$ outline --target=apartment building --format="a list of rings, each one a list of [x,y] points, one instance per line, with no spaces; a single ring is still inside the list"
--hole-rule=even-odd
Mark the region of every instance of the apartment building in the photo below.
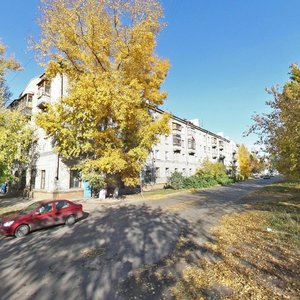
[[[196,170],[200,167],[202,162],[206,159],[213,162],[220,162],[224,164],[227,169],[236,165],[237,161],[236,156],[237,148],[237,144],[219,134],[216,134],[200,127],[199,120],[188,120],[180,118],[171,114],[170,124],[171,134],[167,136],[161,136],[158,144],[154,146],[148,158],[145,166],[143,170],[143,177],[146,184],[155,184],[157,186],[162,186],[167,182],[167,178],[175,171],[180,172],[187,177],[195,174]],[[163,114],[162,110],[156,109],[155,114]]]
[[[142,171],[142,179],[145,185],[152,187],[162,187],[166,182],[168,177],[175,171],[181,172],[187,176],[193,175],[200,166],[204,159],[208,159],[215,162],[220,161],[228,168],[236,163],[235,155],[237,147],[235,143],[219,134],[216,134],[200,127],[198,120],[187,120],[171,115],[170,124],[171,134],[167,136],[161,136],[158,144],[153,147]],[[90,192],[88,183],[83,183],[80,179],[80,175],[77,171],[71,170],[71,166],[63,162],[59,154],[55,153],[52,139],[46,136],[43,129],[37,128],[36,160],[33,165],[27,170],[23,185],[30,186],[33,192],[35,198],[58,198],[62,197],[73,198],[88,196]],[[30,118],[32,123],[34,123],[34,114],[45,109],[45,104],[57,103],[67,92],[68,81],[66,77],[62,75],[58,75],[50,82],[43,73],[42,75],[32,79],[21,94],[19,98],[15,100],[10,104],[10,108],[19,110]],[[157,108],[153,110],[154,116],[158,117],[163,111]]]

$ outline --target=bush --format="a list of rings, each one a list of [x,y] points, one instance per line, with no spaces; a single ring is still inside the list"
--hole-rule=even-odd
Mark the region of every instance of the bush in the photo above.
[[[168,177],[167,182],[167,187],[174,189],[180,189],[184,188],[184,182],[185,178],[182,174],[182,173],[176,171],[172,173],[170,177]]]
[[[89,182],[90,186],[94,189],[100,189],[104,187],[105,185],[105,183],[103,175],[96,172],[91,172],[87,174],[83,174],[83,178],[84,180]]]
[[[217,184],[219,183],[210,176],[204,177],[206,176],[200,176],[194,175],[186,178],[185,177],[184,184],[184,188],[189,188],[187,189],[194,188],[203,188],[212,186]]]
[[[209,161],[205,161],[200,169],[196,173],[195,175],[188,177],[184,177],[181,172],[174,171],[168,179],[167,183],[167,187],[175,189],[183,189],[181,188],[190,189],[197,189],[211,187],[219,184],[224,185],[229,184],[234,182],[234,180],[230,179],[226,173],[224,165],[220,163],[213,163]]]

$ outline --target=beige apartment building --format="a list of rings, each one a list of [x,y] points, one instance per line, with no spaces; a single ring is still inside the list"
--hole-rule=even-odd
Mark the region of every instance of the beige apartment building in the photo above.
[[[158,144],[154,146],[149,155],[141,175],[143,183],[149,188],[164,186],[169,176],[175,171],[181,172],[187,176],[193,175],[200,166],[204,158],[214,162],[220,161],[229,169],[231,166],[236,164],[236,157],[237,145],[232,141],[220,134],[216,134],[200,127],[198,120],[186,120],[171,114],[170,124],[171,132],[170,136],[161,136]],[[74,198],[88,197],[90,192],[87,184],[82,182],[77,171],[71,170],[70,166],[66,165],[58,154],[54,152],[54,147],[52,139],[46,136],[42,128],[36,128],[37,137],[38,137],[36,148],[37,155],[33,166],[29,168],[23,174],[21,182],[22,188],[29,185],[33,192],[34,198],[40,199],[47,198],[59,198],[63,197]],[[21,94],[19,98],[13,101],[9,106],[12,109],[18,109],[28,116],[34,124],[32,116],[45,108],[45,103],[49,104],[57,102],[67,93],[68,81],[66,77],[62,75],[57,75],[51,82],[46,79],[44,74],[32,79]],[[163,113],[163,111],[157,108],[153,112],[155,116]]]

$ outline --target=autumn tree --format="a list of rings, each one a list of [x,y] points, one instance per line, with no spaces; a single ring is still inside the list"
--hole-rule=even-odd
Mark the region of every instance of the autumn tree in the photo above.
[[[7,180],[13,178],[13,170],[25,168],[30,159],[30,152],[34,138],[33,131],[28,122],[28,119],[23,116],[17,111],[12,111],[6,108],[5,105],[9,99],[10,93],[5,82],[5,75],[7,71],[11,70],[15,71],[20,69],[20,64],[11,57],[6,59],[5,52],[5,46],[0,43],[0,181]]]
[[[262,171],[264,167],[263,162],[262,160],[258,158],[256,153],[254,152],[250,154],[250,167],[251,173],[258,173]]]
[[[6,104],[9,99],[10,93],[5,81],[5,76],[7,72],[8,71],[13,70],[11,71],[20,70],[20,65],[13,57],[7,58],[5,54],[6,48],[4,44],[0,42],[0,107],[2,107]]]
[[[95,171],[104,174],[112,174],[118,176],[128,185],[137,184],[140,170],[151,148],[158,140],[158,135],[168,133],[168,115],[155,116],[152,109],[162,104],[167,95],[159,89],[168,72],[169,62],[158,57],[155,52],[157,36],[162,28],[161,19],[163,15],[162,9],[157,0],[44,0],[40,22],[42,35],[36,48],[49,59],[46,70],[46,76],[50,79],[61,72],[69,79],[68,95],[55,105],[49,106],[47,112],[38,116],[37,122],[54,141],[62,157],[79,161],[78,168],[85,174]]]
[[[258,134],[259,138],[258,143],[262,144],[273,159],[276,168],[282,173],[290,177],[299,178],[300,174],[300,89],[300,68],[296,65],[291,65],[290,79],[284,86],[282,90],[274,87],[267,91],[273,96],[273,99],[265,103],[271,108],[271,113],[261,114],[257,114],[253,116],[254,123],[248,132]]]
[[[250,154],[247,148],[243,143],[239,148],[238,151],[238,161],[240,173],[244,178],[248,178],[249,177],[251,173],[251,169]]]

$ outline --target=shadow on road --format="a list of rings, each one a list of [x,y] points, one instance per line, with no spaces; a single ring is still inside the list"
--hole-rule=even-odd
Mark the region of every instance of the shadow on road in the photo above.
[[[71,228],[64,226],[32,233],[21,239],[4,238],[0,239],[0,280],[1,284],[0,289],[1,299],[105,299],[125,299],[126,295],[118,295],[117,287],[137,268],[158,263],[176,250],[178,239],[183,235],[194,234],[189,230],[188,222],[177,215],[166,212],[160,209],[152,209],[145,205],[139,206],[129,205],[109,208],[103,212],[99,212],[77,223]],[[158,294],[155,299],[159,299]]]

